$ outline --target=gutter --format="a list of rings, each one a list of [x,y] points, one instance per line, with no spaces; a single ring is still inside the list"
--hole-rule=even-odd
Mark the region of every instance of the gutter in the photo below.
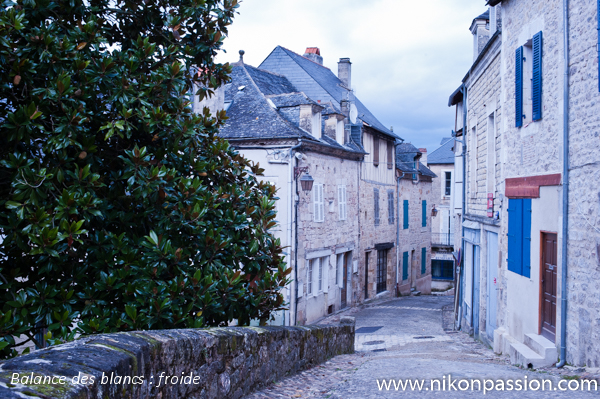
[[[563,205],[562,214],[563,218],[562,225],[562,249],[561,293],[560,361],[556,365],[557,369],[563,367],[566,362],[566,332],[567,310],[567,275],[568,253],[568,213],[569,191],[569,128],[568,124],[569,114],[569,31],[568,10],[569,4],[568,0],[563,0],[563,4],[564,62],[563,112]]]

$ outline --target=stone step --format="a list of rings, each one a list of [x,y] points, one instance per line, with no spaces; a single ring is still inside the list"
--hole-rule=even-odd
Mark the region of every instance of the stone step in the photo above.
[[[537,368],[550,365],[554,362],[549,362],[544,358],[537,353],[532,349],[526,345],[516,341],[510,343],[509,352],[510,359],[512,364],[520,366],[527,368],[531,367],[533,368]]]
[[[534,334],[525,334],[524,343],[533,350],[546,360],[553,363],[557,362],[558,354],[556,345],[546,338],[540,335]]]
[[[414,290],[416,291],[411,291],[411,296],[419,296],[422,294],[420,293],[422,292],[418,291]]]

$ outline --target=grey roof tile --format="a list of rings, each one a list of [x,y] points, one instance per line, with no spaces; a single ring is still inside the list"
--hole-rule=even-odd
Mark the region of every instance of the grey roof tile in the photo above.
[[[453,151],[454,141],[452,138],[444,138],[442,141],[441,146],[436,149],[429,154],[427,158],[427,164],[454,164],[455,160],[455,155]]]

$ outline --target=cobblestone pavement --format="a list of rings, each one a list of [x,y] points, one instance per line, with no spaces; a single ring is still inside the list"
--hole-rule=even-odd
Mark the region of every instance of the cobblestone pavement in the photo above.
[[[456,386],[461,379],[492,379],[495,386],[501,380],[505,381],[504,391],[489,391],[485,396],[504,398],[600,398],[599,392],[562,392],[554,390],[562,379],[564,384],[580,385],[583,380],[600,380],[600,370],[568,367],[558,370],[552,367],[535,370],[526,370],[511,366],[508,357],[497,355],[489,348],[462,332],[452,331],[452,297],[421,296],[398,298],[365,305],[331,317],[323,322],[336,321],[342,314],[356,317],[356,354],[338,356],[321,365],[274,383],[247,397],[252,399],[293,398],[365,399],[405,396],[456,398],[484,396],[482,390],[460,390],[465,384]],[[508,379],[526,381],[536,387],[532,380],[545,380],[544,392],[528,390],[509,390]],[[398,383],[410,378],[424,382],[422,390],[412,390],[408,384],[404,390]],[[475,389],[481,383],[473,382]],[[391,384],[385,389],[384,381]],[[391,380],[396,381],[397,391]]]

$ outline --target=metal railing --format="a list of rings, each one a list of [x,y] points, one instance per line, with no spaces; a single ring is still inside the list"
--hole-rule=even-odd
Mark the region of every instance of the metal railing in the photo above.
[[[432,233],[431,238],[431,244],[434,245],[453,246],[454,244],[454,237],[452,233]]]

